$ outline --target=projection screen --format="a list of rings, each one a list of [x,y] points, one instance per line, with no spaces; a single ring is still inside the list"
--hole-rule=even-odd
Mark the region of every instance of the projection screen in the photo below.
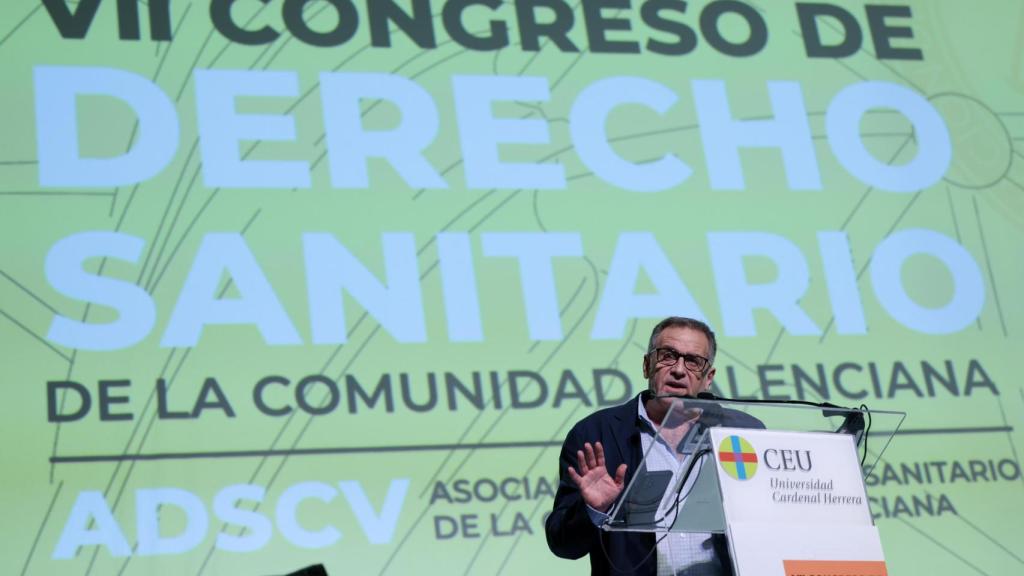
[[[555,558],[546,547],[543,526],[557,482],[557,452],[570,426],[591,411],[626,401],[646,387],[640,364],[652,326],[668,314],[704,318],[719,335],[715,394],[735,398],[796,399],[908,412],[904,428],[866,479],[891,574],[1008,574],[1024,572],[1024,483],[1019,456],[1024,394],[1017,368],[1024,330],[1024,162],[1024,33],[1019,2],[768,2],[652,0],[126,0],[7,0],[0,10],[0,71],[2,75],[0,325],[3,342],[3,563],[7,574],[281,574],[318,562],[335,574],[584,574],[589,565]]]

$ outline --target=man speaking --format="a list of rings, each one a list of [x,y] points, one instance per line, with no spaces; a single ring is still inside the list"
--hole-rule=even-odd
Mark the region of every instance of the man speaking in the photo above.
[[[715,335],[703,321],[683,317],[669,317],[657,324],[652,331],[647,352],[643,357],[643,373],[649,389],[624,404],[595,412],[578,422],[569,432],[562,446],[559,464],[560,480],[552,511],[545,524],[548,546],[558,557],[577,559],[589,554],[592,575],[617,574],[699,576],[732,576],[725,536],[706,533],[682,533],[610,532],[599,529],[648,450],[648,461],[659,461],[671,466],[676,462],[675,448],[656,438],[656,431],[672,403],[672,396],[694,396],[709,389],[715,373],[713,365],[716,349]],[[734,420],[726,425],[744,427],[763,427],[757,419],[736,412]]]

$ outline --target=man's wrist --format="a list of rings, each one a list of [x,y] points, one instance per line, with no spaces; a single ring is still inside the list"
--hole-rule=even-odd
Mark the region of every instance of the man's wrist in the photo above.
[[[597,510],[589,505],[586,505],[586,508],[588,516],[595,526],[601,526],[606,523],[610,520],[610,516],[605,512]]]

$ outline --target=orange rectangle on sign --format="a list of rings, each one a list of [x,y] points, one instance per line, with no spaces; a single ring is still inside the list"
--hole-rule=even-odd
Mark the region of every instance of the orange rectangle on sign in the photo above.
[[[784,560],[783,562],[786,576],[887,576],[887,570],[884,561],[828,561]]]

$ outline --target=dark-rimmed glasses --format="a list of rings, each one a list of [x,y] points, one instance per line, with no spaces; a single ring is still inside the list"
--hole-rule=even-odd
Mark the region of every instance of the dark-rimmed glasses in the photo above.
[[[671,348],[663,347],[652,350],[649,354],[654,361],[658,366],[667,367],[673,366],[682,358],[684,366],[688,369],[697,372],[703,372],[708,366],[710,362],[708,358],[696,354],[686,353],[681,353]]]

